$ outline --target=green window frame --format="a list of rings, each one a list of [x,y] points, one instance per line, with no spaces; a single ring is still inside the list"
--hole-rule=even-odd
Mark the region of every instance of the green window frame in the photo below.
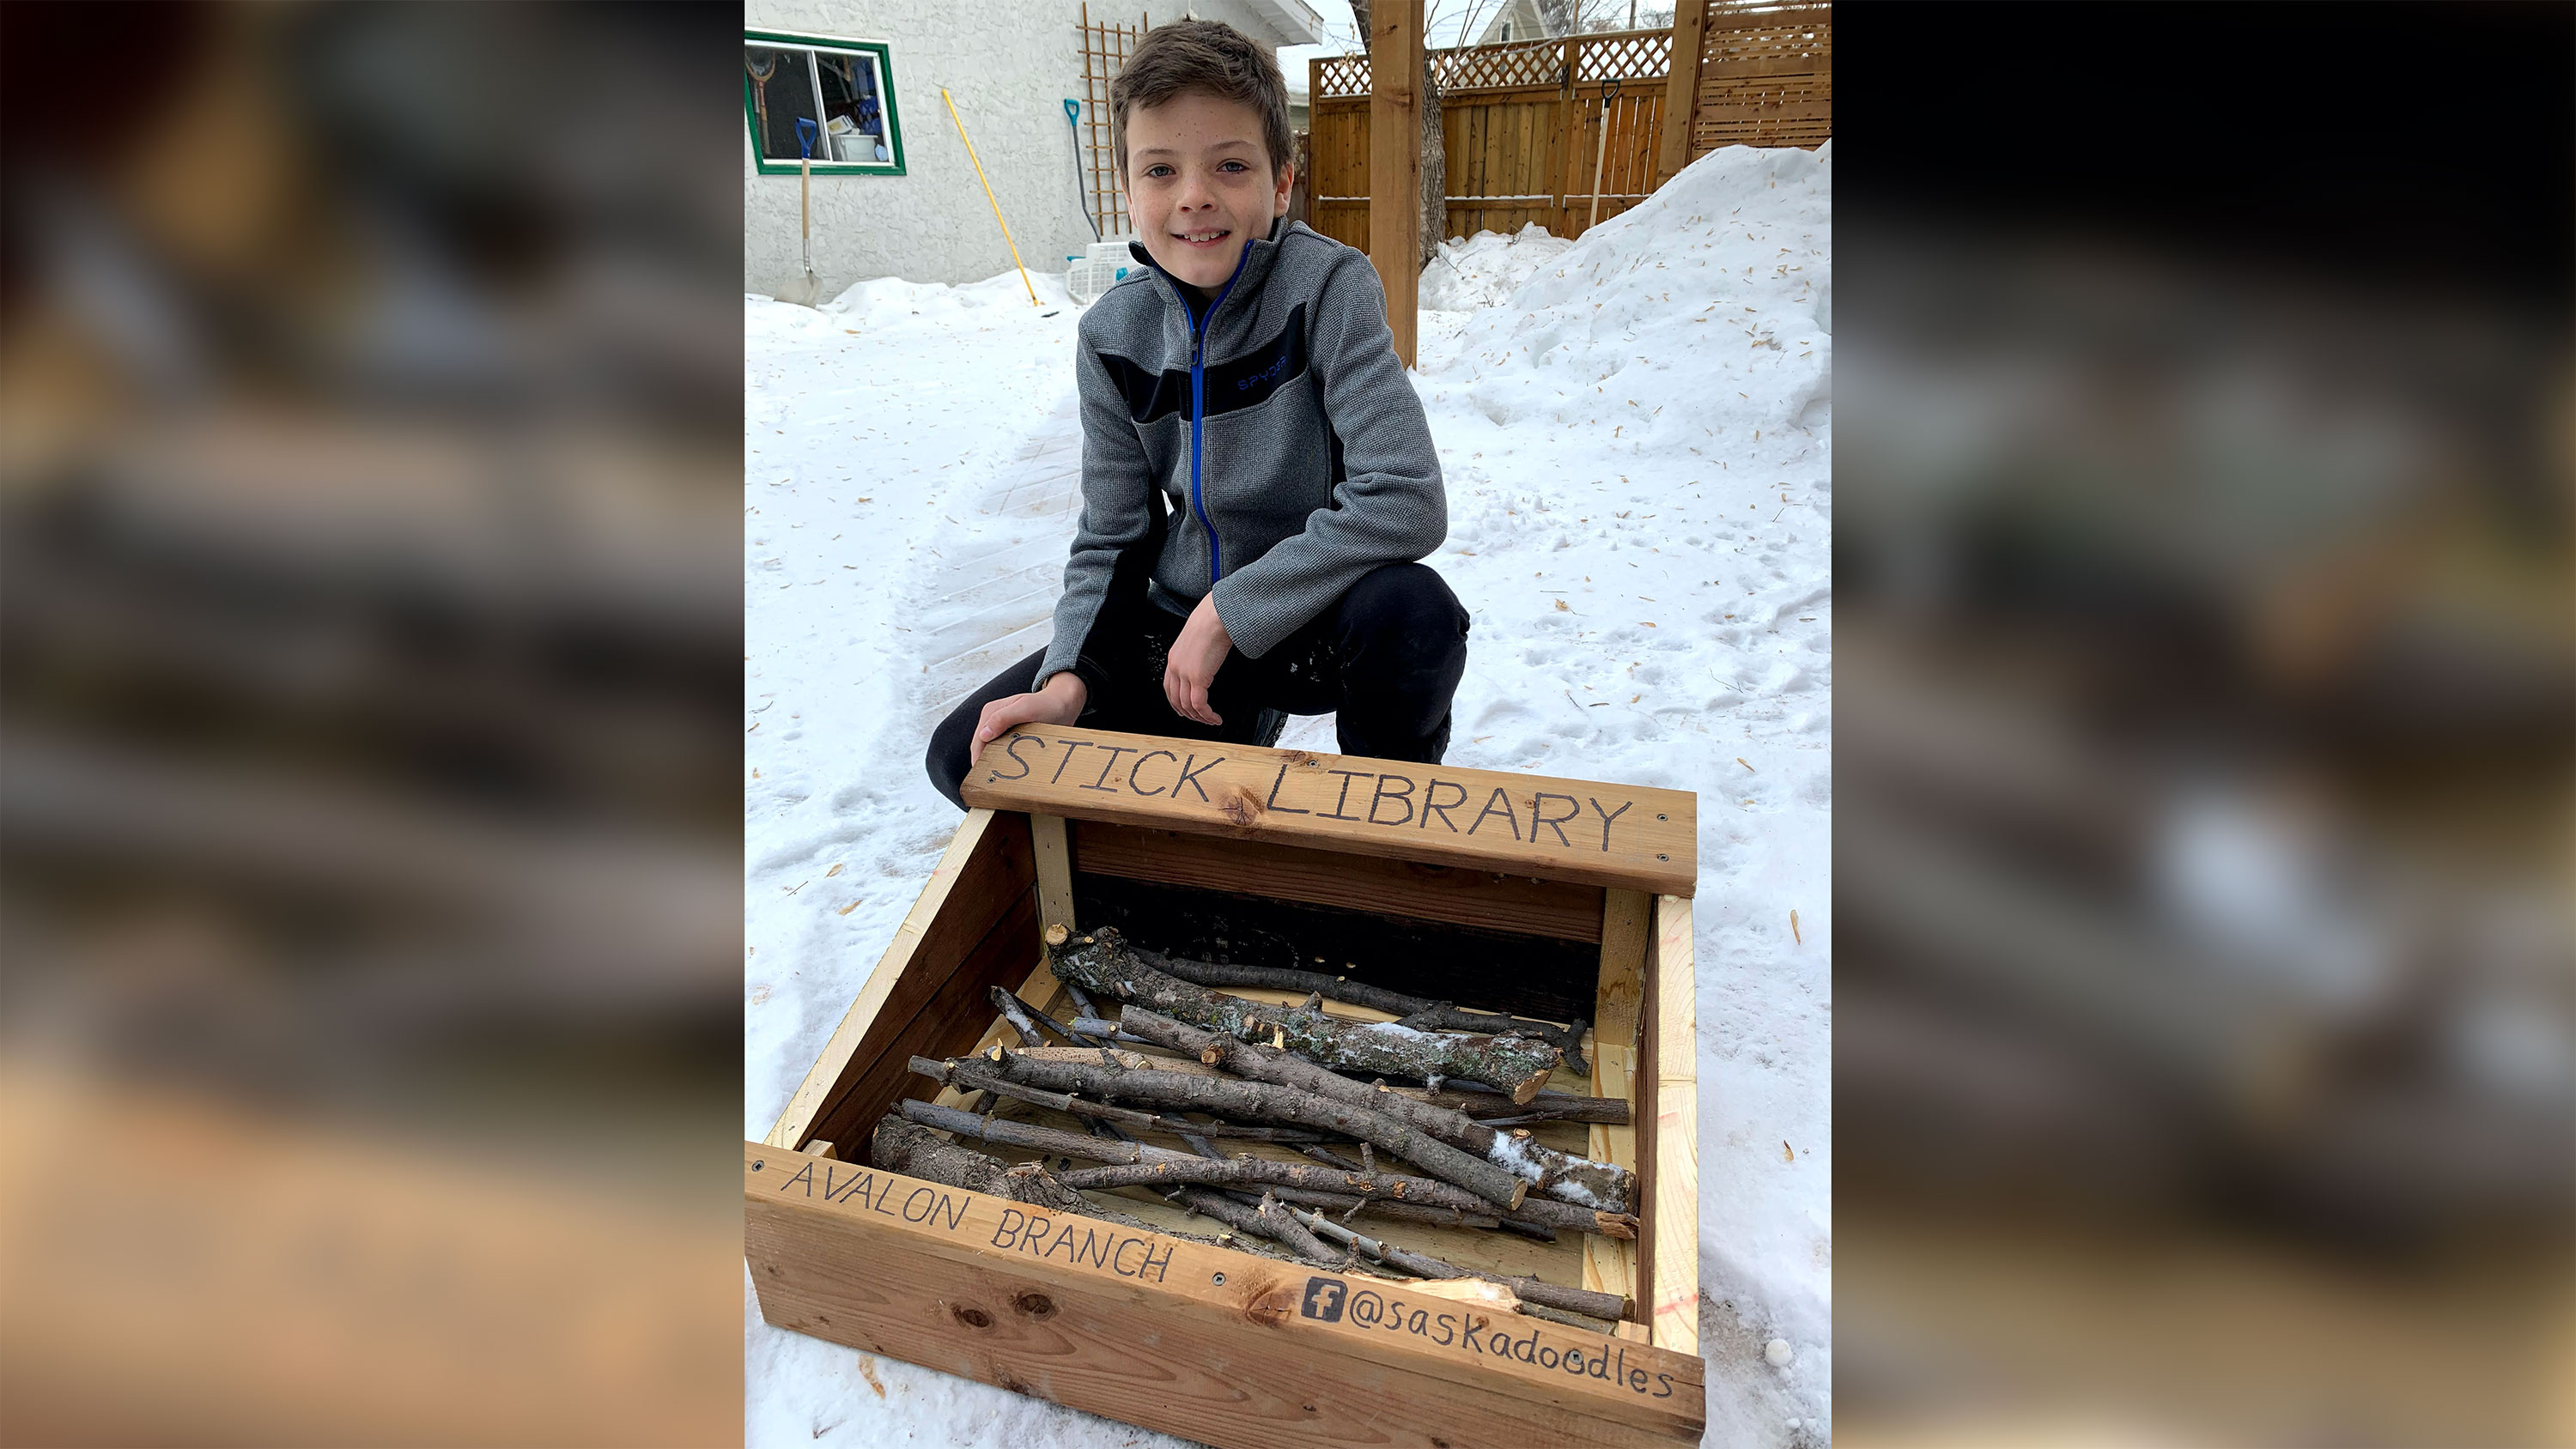
[[[890,47],[884,42],[820,34],[744,29],[743,105],[758,175],[793,176],[800,173],[800,159],[793,145],[792,120],[782,129],[778,117],[767,115],[764,101],[779,94],[778,86],[789,84],[783,74],[774,76],[762,93],[756,93],[749,51],[761,49],[798,55],[807,88],[797,99],[826,119],[837,114],[859,119],[868,98],[880,103],[887,160],[839,160],[830,155],[830,143],[819,135],[811,170],[818,175],[906,175]],[[773,133],[787,136],[784,159],[768,156],[762,130],[766,118]],[[862,81],[825,86],[835,59]],[[871,98],[863,93],[872,82],[876,94]]]

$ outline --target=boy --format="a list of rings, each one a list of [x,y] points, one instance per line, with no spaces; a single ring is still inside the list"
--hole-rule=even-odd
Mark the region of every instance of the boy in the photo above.
[[[1077,365],[1084,433],[1083,506],[1049,646],[1008,668],[954,710],[932,734],[926,763],[935,786],[963,809],[959,783],[986,743],[1020,723],[1058,724],[1267,745],[1288,714],[1334,713],[1342,753],[1438,764],[1450,736],[1450,702],[1464,669],[1468,614],[1438,575],[1418,561],[1446,538],[1445,492],[1424,412],[1392,349],[1382,288],[1365,255],[1284,219],[1291,184],[1284,84],[1274,59],[1224,23],[1184,20],[1151,30],[1112,86],[1112,133],[1144,264],[1092,305],[1080,324]]]

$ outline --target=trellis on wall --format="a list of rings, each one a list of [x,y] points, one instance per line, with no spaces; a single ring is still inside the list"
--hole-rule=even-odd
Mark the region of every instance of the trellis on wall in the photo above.
[[[1110,93],[1112,83],[1151,24],[1149,13],[1141,13],[1138,25],[1132,28],[1109,20],[1091,21],[1085,1],[1079,26],[1084,64],[1084,94],[1080,132],[1086,186],[1094,218],[1104,238],[1131,233],[1113,147]]]

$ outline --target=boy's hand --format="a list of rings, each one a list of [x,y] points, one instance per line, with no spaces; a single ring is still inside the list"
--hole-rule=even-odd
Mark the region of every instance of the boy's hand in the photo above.
[[[1221,725],[1223,720],[1208,707],[1208,689],[1231,650],[1231,640],[1218,617],[1212,593],[1201,598],[1169,651],[1163,684],[1173,711],[1193,721],[1212,726]]]
[[[1079,717],[1087,700],[1087,686],[1072,671],[1060,671],[1049,678],[1039,691],[1005,697],[987,704],[983,709],[968,753],[971,762],[987,743],[1022,723],[1071,724]]]

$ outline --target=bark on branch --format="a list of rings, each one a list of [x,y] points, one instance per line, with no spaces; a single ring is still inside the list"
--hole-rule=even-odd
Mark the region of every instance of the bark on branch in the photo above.
[[[1204,1062],[1252,1079],[1301,1090],[1330,1101],[1394,1119],[1463,1152],[1473,1154],[1538,1187],[1547,1196],[1584,1207],[1621,1214],[1633,1211],[1636,1178],[1628,1169],[1544,1147],[1524,1135],[1496,1129],[1457,1112],[1418,1101],[1387,1088],[1353,1082],[1277,1048],[1246,1044],[1131,1005],[1121,1012],[1122,1029],[1174,1050],[1195,1052]]]
[[[979,1068],[977,1059],[937,1060],[913,1056],[907,1064],[911,1072],[963,1091],[977,1091],[1041,1106],[1070,1115],[1116,1122],[1133,1130],[1296,1145],[1332,1140],[1326,1133],[1271,1127],[1249,1127],[1226,1122],[1197,1122],[1083,1100],[1074,1096],[1016,1083]]]
[[[1558,1046],[1567,1064],[1582,1072],[1590,1069],[1579,1051],[1586,1023],[1579,1019],[1568,1026],[1457,1007],[1452,1003],[1421,998],[1337,976],[1295,969],[1212,963],[1131,947],[1137,959],[1169,975],[1203,987],[1240,986],[1318,994],[1325,999],[1385,1012],[1414,1028],[1492,1034],[1512,1033]]]
[[[1102,1206],[1063,1186],[1039,1164],[1011,1165],[943,1139],[921,1126],[891,1114],[881,1119],[871,1141],[871,1161],[879,1168],[991,1195],[1055,1213],[1073,1214],[1184,1240],[1338,1268],[1346,1259],[1323,1245],[1281,1205],[1269,1217],[1221,1198],[1222,1208],[1206,1214],[1244,1233],[1280,1241],[1289,1251],[1283,1252],[1239,1236],[1216,1237],[1177,1231]]]
[[[1205,1112],[1231,1120],[1288,1122],[1354,1137],[1409,1160],[1428,1175],[1458,1185],[1486,1201],[1508,1209],[1520,1206],[1530,1184],[1494,1161],[1476,1158],[1406,1123],[1367,1106],[1328,1098],[1297,1086],[1095,1064],[1022,1058],[996,1045],[986,1070],[1005,1080],[1055,1091]]]
[[[1148,1144],[1089,1137],[1039,1125],[978,1116],[916,1100],[899,1102],[900,1115],[912,1122],[973,1138],[1043,1153],[1119,1165],[1196,1164],[1209,1160],[1187,1153]],[[1433,1204],[1413,1195],[1364,1199],[1344,1191],[1280,1185],[1281,1198],[1339,1210],[1365,1205],[1388,1216],[1459,1226],[1493,1226],[1498,1215],[1490,1205],[1479,1202],[1473,1209]],[[1584,1211],[1562,1204],[1532,1198],[1513,1219],[1536,1226],[1598,1232],[1622,1238],[1634,1238],[1635,1220]],[[1339,1181],[1344,1174],[1321,1167],[1313,1169]],[[1294,1168],[1304,1164],[1279,1164]]]
[[[1512,1102],[1504,1094],[1487,1090],[1467,1090],[1451,1084],[1438,1091],[1412,1086],[1391,1087],[1398,1094],[1496,1125],[1538,1120],[1610,1125],[1630,1125],[1632,1118],[1630,1104],[1624,1099],[1541,1090],[1526,1107]],[[1130,1045],[1158,1045],[1124,1030],[1117,1021],[1087,1017],[1071,1022],[1071,1029],[1083,1036]],[[1101,1061],[1097,1052],[1084,1048],[1041,1047],[1024,1049],[1023,1054],[1045,1059]],[[1122,1051],[1113,1058],[1124,1065],[1170,1070],[1190,1070],[1188,1063]]]
[[[943,1139],[920,1126],[890,1114],[880,1121],[871,1141],[871,1162],[883,1169],[1003,1198],[1050,1212],[1079,1215],[1133,1229],[1264,1256],[1338,1267],[1345,1259],[1326,1248],[1283,1207],[1269,1220],[1247,1208],[1240,1213],[1208,1214],[1245,1233],[1276,1238],[1290,1237],[1315,1249],[1314,1253],[1281,1251],[1250,1238],[1233,1235],[1218,1237],[1176,1231],[1101,1206],[1061,1186],[1039,1164],[1010,1165]],[[1283,1218],[1292,1232],[1276,1231]]]
[[[1145,1007],[1249,1041],[1266,1040],[1295,1049],[1323,1065],[1419,1079],[1466,1077],[1500,1088],[1523,1105],[1537,1094],[1563,1054],[1555,1045],[1522,1037],[1427,1033],[1389,1023],[1358,1024],[1312,1009],[1273,1006],[1223,994],[1162,972],[1140,959],[1114,928],[1105,928],[1049,949],[1052,967],[1059,979],[1075,981],[1094,993]]]

